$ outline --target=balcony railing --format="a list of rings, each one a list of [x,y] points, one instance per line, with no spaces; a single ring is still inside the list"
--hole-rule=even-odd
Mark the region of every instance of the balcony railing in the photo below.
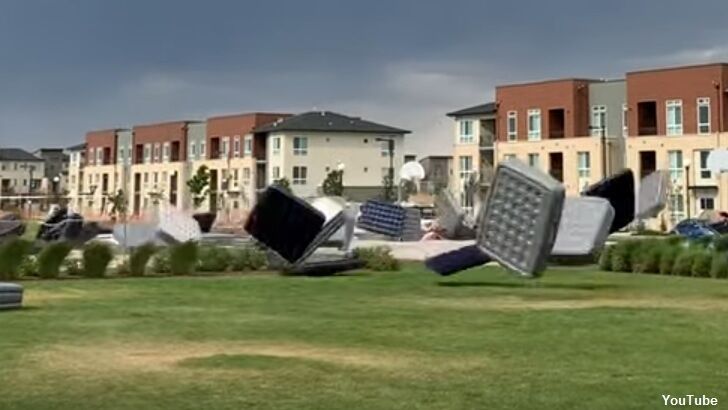
[[[481,149],[493,149],[494,147],[495,139],[495,135],[491,134],[481,134],[479,145]]]
[[[493,179],[495,175],[495,169],[491,167],[487,167],[489,168],[482,168],[479,173],[479,179],[480,185],[484,185],[487,186],[491,185]]]

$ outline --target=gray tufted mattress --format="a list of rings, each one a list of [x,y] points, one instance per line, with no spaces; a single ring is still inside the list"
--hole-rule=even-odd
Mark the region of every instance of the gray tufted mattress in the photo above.
[[[492,188],[489,192],[485,205],[478,218],[478,233],[476,242],[486,255],[507,268],[528,277],[539,276],[545,268],[555,240],[561,217],[565,195],[564,187],[552,177],[516,159],[501,162],[497,169]]]
[[[16,284],[0,282],[0,310],[7,309],[16,309],[22,307],[23,293],[23,287]]]

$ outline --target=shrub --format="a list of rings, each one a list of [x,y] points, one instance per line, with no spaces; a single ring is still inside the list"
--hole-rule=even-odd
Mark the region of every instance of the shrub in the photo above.
[[[697,252],[693,250],[686,249],[679,253],[679,254],[675,260],[672,272],[673,275],[684,276],[692,276],[692,266]]]
[[[129,274],[133,276],[144,276],[148,263],[157,251],[157,247],[152,243],[147,243],[132,250],[129,260]]]
[[[692,276],[697,277],[709,277],[713,258],[713,252],[705,250],[706,251],[696,252],[693,262],[691,272]]]
[[[709,247],[714,243],[715,237],[709,236],[702,236],[704,237],[697,238],[693,240],[689,241],[690,246],[694,248],[696,248],[705,249]]]
[[[19,275],[19,268],[32,248],[32,242],[25,240],[16,238],[6,242],[0,246],[0,280],[10,280],[17,279]]]
[[[378,247],[358,248],[354,249],[354,256],[364,261],[365,263],[365,268],[374,271],[394,271],[399,270],[399,261],[392,256],[391,249],[385,246],[376,246]]]
[[[637,251],[640,246],[640,240],[625,240],[615,244],[615,248],[612,252],[611,264],[612,270],[618,272],[632,272],[632,260],[633,254]]]
[[[129,260],[129,258],[125,258],[124,260],[117,264],[116,269],[116,274],[120,276],[128,276],[131,274],[131,270]]]
[[[632,271],[635,273],[659,273],[659,266],[662,249],[662,244],[658,241],[647,241],[641,245],[639,249],[634,252],[632,256]]]
[[[187,242],[175,245],[170,248],[170,272],[174,275],[189,275],[195,272],[195,268],[197,264],[198,252],[198,245],[194,242]]]
[[[724,252],[728,251],[728,235],[721,235],[714,238],[714,249],[718,252]]]
[[[65,259],[62,265],[63,266],[62,270],[64,271],[66,276],[83,276],[83,265],[81,259]]]
[[[151,269],[154,273],[161,274],[167,274],[171,273],[171,253],[169,248],[165,248],[155,254],[152,260],[151,265]]]
[[[673,245],[665,244],[661,249],[659,269],[659,273],[663,275],[671,275],[674,267],[677,256],[681,251],[680,245]]]
[[[82,275],[91,278],[99,278],[104,276],[107,268],[113,257],[113,253],[110,247],[101,243],[90,243],[85,246],[83,252],[83,270]]]
[[[684,243],[684,238],[680,236],[675,235],[667,238],[665,241],[668,245],[678,245]]]
[[[25,255],[21,263],[18,268],[18,277],[29,277],[38,276],[39,271],[38,266],[37,259],[30,255]]]
[[[232,256],[232,269],[236,271],[253,271],[260,270],[266,267],[267,263],[267,257],[265,251],[252,247],[246,247],[234,252]]]
[[[614,248],[615,245],[606,245],[602,250],[600,255],[599,262],[599,269],[606,271],[612,271],[612,265],[611,261]]]
[[[58,277],[64,260],[72,250],[72,246],[65,242],[56,242],[48,245],[40,252],[37,258],[38,273],[41,278],[50,279]]]
[[[230,253],[226,248],[215,246],[204,246],[199,248],[199,260],[196,268],[201,272],[225,272],[231,264],[231,257]]]
[[[713,278],[722,278],[720,279],[728,278],[728,256],[724,253],[715,253],[712,258],[710,270],[710,276]]]

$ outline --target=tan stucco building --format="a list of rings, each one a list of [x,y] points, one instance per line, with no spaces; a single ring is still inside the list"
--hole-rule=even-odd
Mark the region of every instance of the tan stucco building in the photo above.
[[[625,168],[633,169],[638,187],[640,179],[656,170],[669,171],[671,183],[668,205],[659,217],[644,222],[652,229],[669,229],[678,221],[708,210],[728,210],[728,179],[726,175],[714,175],[707,168],[707,158],[712,149],[728,147],[728,135],[725,124],[728,119],[728,65],[721,63],[649,70],[627,73],[625,80],[566,79],[497,86],[491,115],[495,117],[495,163],[512,156],[541,169],[564,183],[568,195],[579,195],[583,188]],[[455,120],[455,142],[453,150],[455,175],[451,180],[451,189],[457,193],[464,182],[461,174],[471,172],[470,160],[464,161],[465,167],[458,165],[458,157],[472,157],[475,164],[482,155],[483,149],[477,149],[477,132],[463,132],[471,130],[463,121],[478,120],[478,116],[451,115]],[[460,199],[463,206],[469,205],[466,199]]]

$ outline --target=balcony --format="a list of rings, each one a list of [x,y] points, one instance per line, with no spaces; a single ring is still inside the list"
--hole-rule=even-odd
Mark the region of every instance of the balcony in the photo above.
[[[267,180],[266,167],[265,163],[258,163],[256,167],[255,180],[256,178],[256,189],[259,190],[266,188],[267,184]]]

